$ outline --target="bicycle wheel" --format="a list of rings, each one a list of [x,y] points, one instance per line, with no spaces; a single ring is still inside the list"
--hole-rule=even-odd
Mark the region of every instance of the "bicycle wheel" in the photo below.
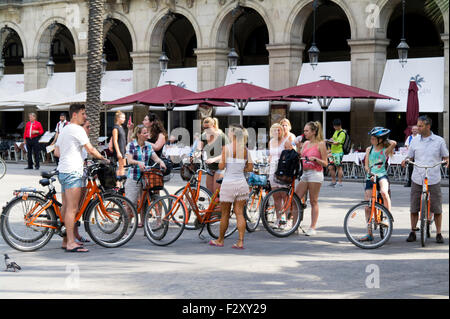
[[[6,163],[0,156],[0,179],[3,178],[6,173],[7,168]]]
[[[221,212],[219,211],[219,207],[215,206],[216,212],[211,213],[211,215],[208,220],[206,225],[208,233],[215,239],[218,239],[220,234],[220,230]],[[228,227],[225,233],[224,238],[231,236],[237,229],[237,222],[236,215],[234,211],[234,204],[232,204],[230,211],[230,216],[228,222]],[[245,211],[245,204],[244,209]]]
[[[262,198],[260,198],[260,193],[264,190],[257,188],[259,189],[253,189],[249,195],[249,198],[247,204],[244,208],[244,214],[246,221],[246,229],[250,232],[254,232],[257,228],[259,224],[260,220],[260,211],[259,207],[261,204]]]
[[[421,246],[424,247],[426,246],[427,234],[427,230],[428,210],[428,199],[426,194],[422,194],[421,199],[420,223]]]
[[[48,208],[47,210],[43,210],[46,200],[37,196],[30,195],[25,199],[22,197],[18,197],[11,201],[3,210],[0,219],[0,228],[3,238],[8,245],[17,250],[25,252],[38,250],[47,244],[53,236],[55,229],[47,227],[51,226],[57,227],[57,217],[52,208]],[[35,219],[33,225],[27,226],[26,218]]]
[[[166,246],[176,241],[181,235],[185,226],[187,211],[186,207],[182,201],[177,201],[177,196],[172,195],[157,198],[144,213],[144,229],[147,239],[154,244],[160,246]]]
[[[303,219],[303,207],[299,198],[294,192],[292,195],[292,201],[289,196],[290,190],[289,188],[277,188],[279,189],[272,190],[264,199],[260,208],[261,219],[266,230],[273,235],[277,237],[287,237],[296,231]]]
[[[389,211],[382,205],[378,203],[375,203],[376,213],[379,217],[378,222],[376,217],[372,218],[369,224],[368,222],[371,210],[370,201],[364,201],[351,208],[347,213],[344,219],[344,230],[348,240],[358,247],[365,249],[373,249],[378,248],[385,244],[391,237],[393,229],[393,218]]]
[[[132,238],[136,232],[138,224],[137,212],[133,203],[126,197],[116,194],[103,194],[103,201],[104,211],[99,199],[92,201],[83,217],[85,229],[91,238],[98,244],[107,248],[113,248],[121,246],[128,242]]]
[[[196,204],[200,211],[206,210],[209,206],[213,195],[206,187],[200,185],[198,200],[197,198]],[[198,229],[200,226],[197,221],[197,217],[189,203],[189,201],[185,200],[187,211],[187,222],[185,225],[185,229],[192,230]],[[175,192],[174,196],[180,196],[184,190],[184,186]]]

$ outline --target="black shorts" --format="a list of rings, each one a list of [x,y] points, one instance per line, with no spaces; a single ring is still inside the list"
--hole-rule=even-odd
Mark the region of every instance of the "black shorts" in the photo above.
[[[366,190],[372,190],[374,183],[373,181],[369,179],[370,180],[366,180],[365,189]],[[388,176],[385,175],[377,178],[377,189],[380,190],[379,180],[385,179],[389,181]]]

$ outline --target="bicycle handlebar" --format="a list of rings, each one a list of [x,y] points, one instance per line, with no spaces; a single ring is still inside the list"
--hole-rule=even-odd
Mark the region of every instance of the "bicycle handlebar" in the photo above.
[[[447,164],[447,162],[446,161],[442,161],[435,164],[431,166],[426,166],[420,165],[414,162],[409,159],[406,159],[406,163],[412,164],[417,167],[419,168],[430,169],[443,164]]]

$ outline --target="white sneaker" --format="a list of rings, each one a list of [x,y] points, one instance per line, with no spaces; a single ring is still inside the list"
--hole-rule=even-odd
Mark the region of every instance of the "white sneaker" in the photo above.
[[[318,232],[314,229],[310,228],[306,231],[305,235],[308,236],[315,236],[317,233]]]

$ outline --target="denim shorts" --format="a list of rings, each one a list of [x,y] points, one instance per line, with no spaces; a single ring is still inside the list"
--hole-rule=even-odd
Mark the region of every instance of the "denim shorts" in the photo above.
[[[74,172],[70,173],[59,173],[58,178],[61,185],[61,193],[64,193],[66,189],[75,188],[80,188],[85,187],[85,179],[83,178],[83,174],[77,172]]]
[[[373,188],[374,183],[373,181],[369,179],[370,180],[366,180],[365,189],[366,190],[372,190]],[[385,174],[384,176],[378,177],[377,180],[377,189],[380,190],[379,180],[386,179],[389,183],[389,180],[387,176]]]

